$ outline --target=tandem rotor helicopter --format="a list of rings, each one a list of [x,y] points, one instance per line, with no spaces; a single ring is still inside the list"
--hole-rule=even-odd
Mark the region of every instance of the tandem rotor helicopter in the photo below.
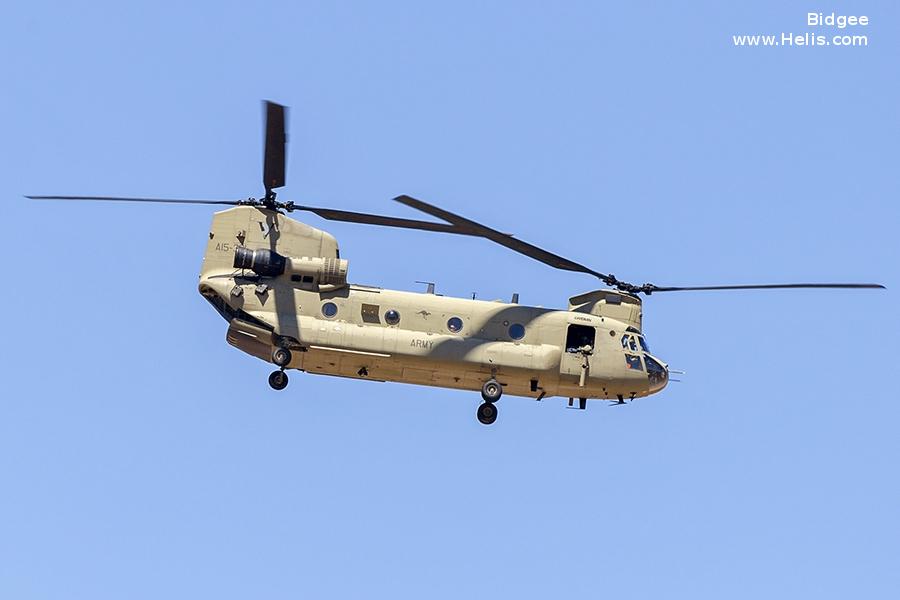
[[[496,404],[503,394],[541,399],[554,396],[568,397],[570,407],[586,408],[587,399],[609,400],[619,404],[659,392],[669,383],[668,364],[651,353],[642,331],[642,294],[683,291],[795,288],[883,288],[880,284],[834,283],[797,283],[685,287],[631,284],[405,194],[395,201],[441,220],[423,221],[301,205],[277,199],[275,190],[285,185],[285,106],[265,101],[264,198],[237,200],[201,200],[84,196],[26,196],[35,200],[78,200],[223,205],[233,207],[214,213],[199,278],[199,292],[228,323],[226,341],[240,350],[279,367],[268,378],[269,386],[280,391],[288,385],[287,369],[346,377],[479,391],[484,401],[477,409],[477,419],[486,426],[495,422],[498,413]],[[348,261],[340,256],[337,241],[331,234],[285,216],[295,211],[310,212],[327,220],[422,230],[484,238],[558,269],[588,274],[598,278],[606,288],[573,296],[564,311],[519,305],[517,295],[507,302],[454,298],[436,294],[432,283],[424,294],[353,284],[348,281]]]

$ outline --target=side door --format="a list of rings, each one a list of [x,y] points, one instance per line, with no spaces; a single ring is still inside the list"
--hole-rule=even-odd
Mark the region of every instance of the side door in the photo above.
[[[560,363],[560,373],[561,381],[568,383],[574,383],[583,387],[586,379],[590,374],[590,368],[594,349],[596,345],[596,338],[597,332],[595,327],[581,324],[568,324],[566,331],[566,336]]]

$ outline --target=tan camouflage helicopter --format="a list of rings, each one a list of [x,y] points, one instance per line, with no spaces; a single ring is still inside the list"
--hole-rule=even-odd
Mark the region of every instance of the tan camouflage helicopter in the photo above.
[[[269,377],[269,386],[280,391],[288,385],[287,369],[330,375],[479,391],[484,401],[477,409],[477,420],[486,425],[496,422],[496,404],[503,394],[541,399],[554,396],[568,397],[570,407],[586,408],[587,399],[604,399],[620,404],[659,392],[669,383],[668,364],[651,353],[642,331],[642,302],[639,295],[673,291],[796,288],[884,288],[877,284],[838,284],[804,283],[683,287],[630,284],[409,196],[399,196],[394,200],[444,221],[422,221],[307,206],[276,200],[275,190],[285,185],[285,107],[266,101],[266,135],[264,161],[265,198],[230,201],[77,196],[28,196],[39,200],[88,200],[228,205],[234,207],[214,214],[200,275],[199,291],[228,323],[226,340],[238,349],[279,367]],[[556,268],[593,275],[609,287],[572,297],[565,311],[519,305],[516,294],[509,302],[454,298],[436,294],[432,283],[424,294],[348,283],[348,260],[341,258],[336,239],[328,233],[285,216],[294,211],[308,211],[328,220],[416,229],[485,238]]]

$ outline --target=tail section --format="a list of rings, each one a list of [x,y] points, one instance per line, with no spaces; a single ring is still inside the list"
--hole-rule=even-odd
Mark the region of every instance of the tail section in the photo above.
[[[240,206],[215,213],[210,230],[208,242],[201,269],[201,278],[233,272],[234,257],[236,248],[259,249],[268,249],[289,257],[304,257],[339,258],[339,249],[336,239],[328,233],[287,217],[281,213],[263,208]]]

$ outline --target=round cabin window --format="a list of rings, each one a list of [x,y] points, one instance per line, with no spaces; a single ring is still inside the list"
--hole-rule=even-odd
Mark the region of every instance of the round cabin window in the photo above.
[[[327,318],[332,318],[338,313],[338,308],[336,304],[332,302],[327,302],[322,305],[322,314]]]
[[[463,327],[463,322],[461,318],[457,317],[451,317],[447,323],[447,327],[450,332],[457,333],[461,331]]]
[[[509,327],[508,332],[510,337],[514,340],[521,340],[525,335],[525,329],[524,325],[518,323],[514,323]]]
[[[386,311],[384,316],[386,323],[390,325],[397,325],[400,320],[400,313],[393,309]]]

